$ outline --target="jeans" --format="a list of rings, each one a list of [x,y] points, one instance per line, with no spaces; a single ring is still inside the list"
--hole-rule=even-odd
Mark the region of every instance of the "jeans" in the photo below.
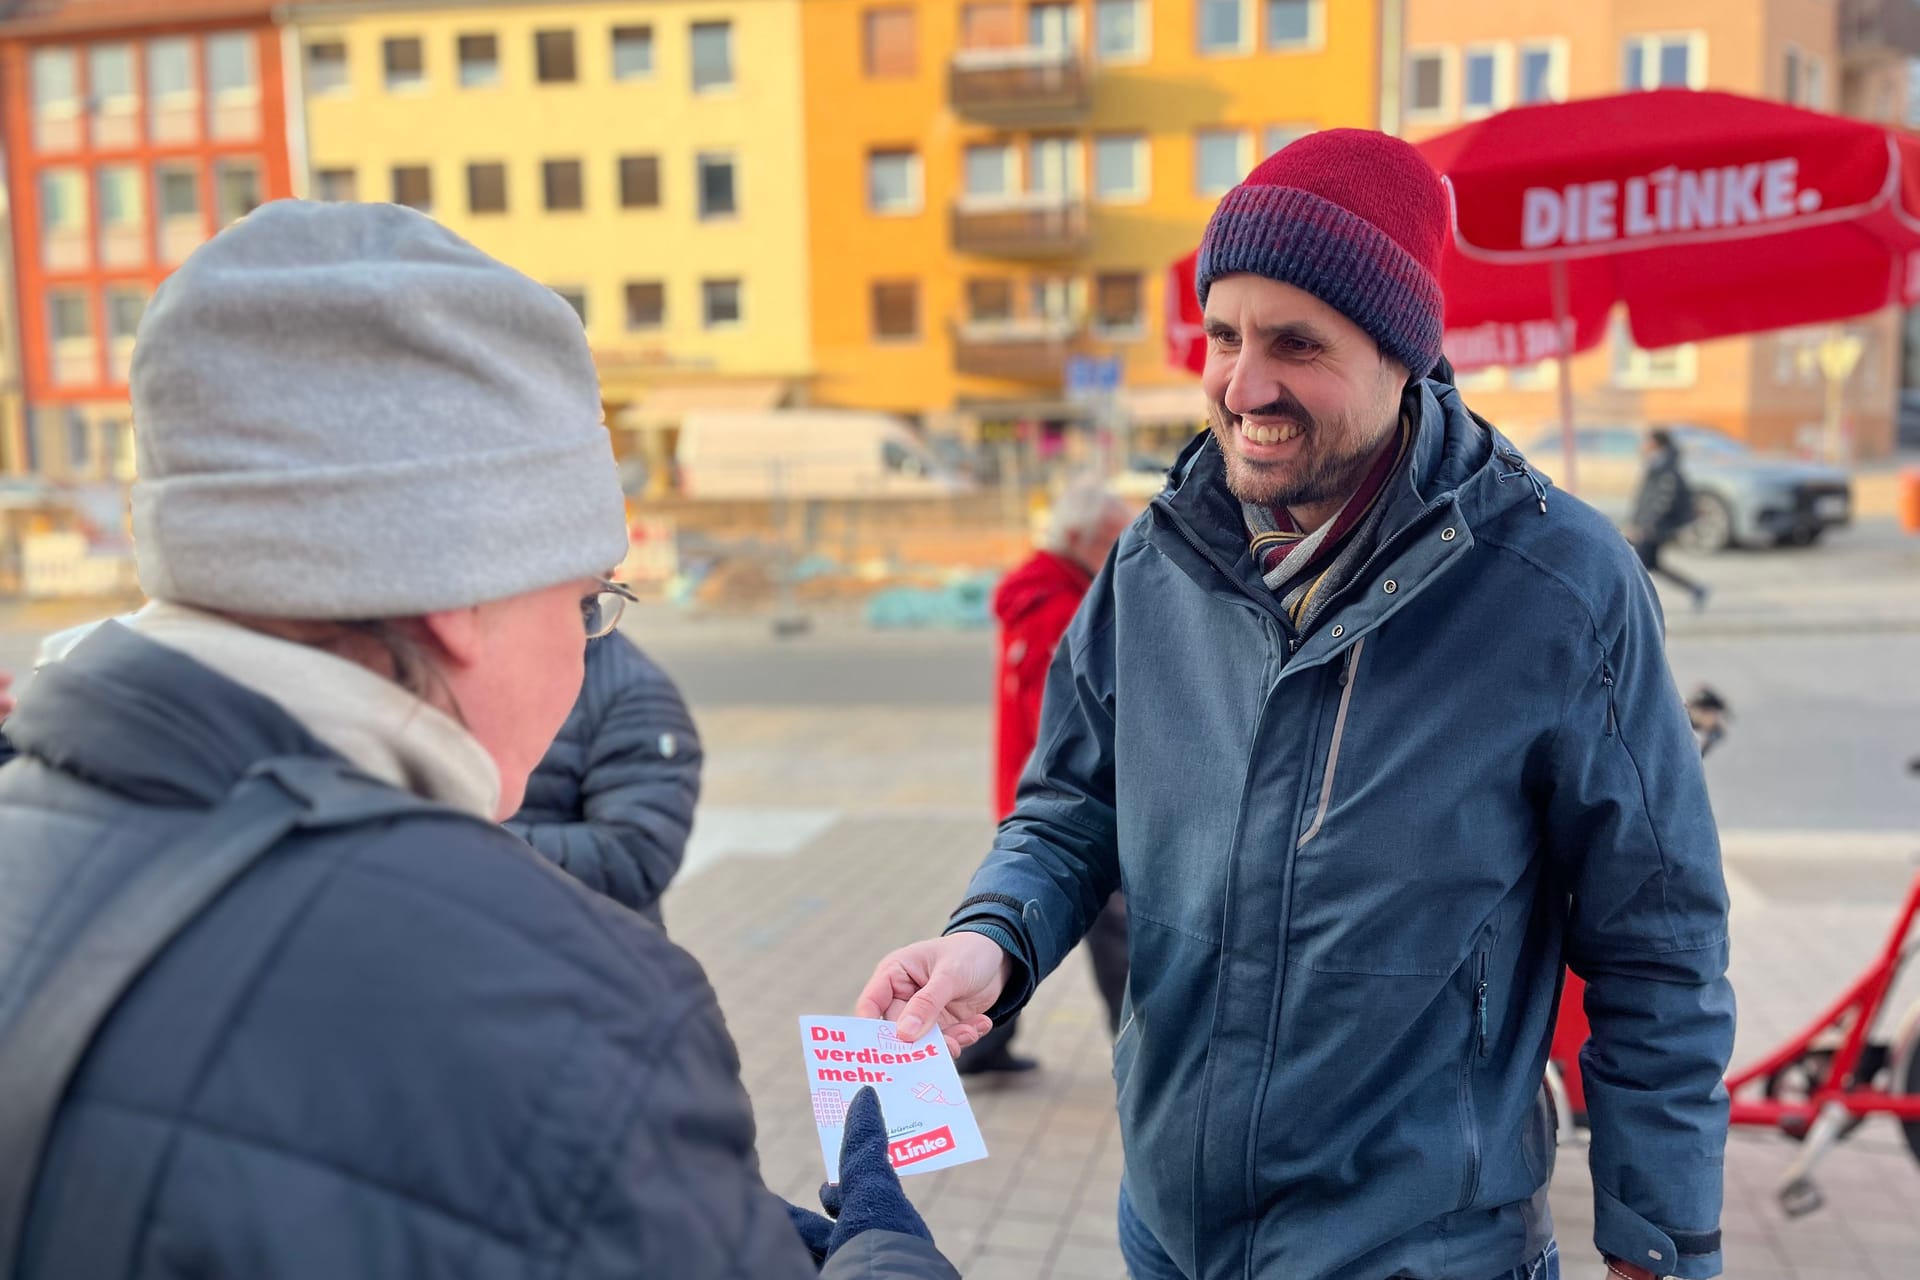
[[[1120,1249],[1131,1280],[1187,1280],[1170,1259],[1164,1249],[1136,1214],[1123,1181],[1119,1197],[1118,1216],[1118,1233]],[[1489,1280],[1561,1280],[1557,1244],[1550,1244],[1541,1256]]]

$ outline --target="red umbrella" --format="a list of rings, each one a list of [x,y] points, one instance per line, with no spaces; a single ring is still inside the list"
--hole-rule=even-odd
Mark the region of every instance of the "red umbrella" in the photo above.
[[[1920,139],[1869,123],[1726,93],[1661,90],[1509,110],[1429,140],[1419,148],[1445,179],[1453,201],[1453,226],[1443,267],[1448,356],[1460,370],[1568,357],[1602,342],[1613,307],[1624,304],[1634,341],[1647,348],[1856,317],[1920,297]],[[1567,449],[1564,481],[1572,487],[1571,381],[1563,367],[1560,388]],[[1197,372],[1204,348],[1190,343],[1169,355]],[[1175,264],[1170,288],[1183,276],[1190,300],[1193,264]]]

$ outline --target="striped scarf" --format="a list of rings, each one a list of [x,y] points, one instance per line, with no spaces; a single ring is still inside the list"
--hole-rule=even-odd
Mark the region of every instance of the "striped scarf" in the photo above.
[[[1243,512],[1251,537],[1251,547],[1266,584],[1281,600],[1295,624],[1303,626],[1329,573],[1358,532],[1365,532],[1361,542],[1370,543],[1383,507],[1381,499],[1389,480],[1405,462],[1413,435],[1411,420],[1403,414],[1396,443],[1380,452],[1357,489],[1332,520],[1312,531],[1300,529],[1287,509],[1243,502]]]

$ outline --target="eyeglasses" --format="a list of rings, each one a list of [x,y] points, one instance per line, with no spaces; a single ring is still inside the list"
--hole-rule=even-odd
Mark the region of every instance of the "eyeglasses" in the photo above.
[[[580,603],[583,623],[588,639],[604,637],[615,629],[628,602],[637,600],[637,596],[624,584],[602,579],[599,592],[582,598]]]

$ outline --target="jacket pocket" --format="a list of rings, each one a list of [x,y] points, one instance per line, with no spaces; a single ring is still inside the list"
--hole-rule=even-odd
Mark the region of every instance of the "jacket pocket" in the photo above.
[[[1464,1158],[1461,1195],[1458,1207],[1462,1211],[1471,1207],[1479,1194],[1483,1156],[1483,1138],[1478,1118],[1475,1091],[1479,1069],[1490,1055],[1489,1026],[1490,981],[1489,970],[1493,939],[1489,929],[1481,935],[1472,954],[1467,972],[1470,980],[1470,1013],[1460,1076],[1459,1092]]]

